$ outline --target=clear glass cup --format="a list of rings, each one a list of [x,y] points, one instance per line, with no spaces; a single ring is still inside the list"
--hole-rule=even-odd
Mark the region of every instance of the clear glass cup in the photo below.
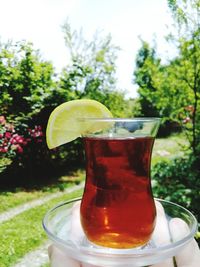
[[[156,210],[151,188],[150,170],[152,149],[159,126],[160,122],[160,118],[145,118],[123,119],[116,118],[102,119],[95,119],[91,118],[82,121],[97,131],[94,133],[85,134],[83,137],[86,159],[86,180],[83,197],[81,202],[80,215],[81,223],[85,234],[88,240],[96,245],[111,248],[124,249],[144,246],[150,239],[154,229],[156,220]]]
[[[72,199],[64,203],[59,204],[47,212],[43,220],[43,226],[48,236],[56,247],[60,249],[68,259],[72,258],[83,266],[115,267],[140,267],[158,263],[177,255],[193,238],[197,229],[197,222],[194,216],[186,209],[174,203],[158,199],[154,200],[152,195],[150,174],[151,156],[154,140],[159,127],[160,120],[156,118],[140,118],[136,119],[83,119],[84,129],[93,134],[84,134],[83,139],[86,155],[86,180],[83,197]],[[171,229],[172,222],[177,219],[184,223],[185,231],[175,238],[172,236]]]

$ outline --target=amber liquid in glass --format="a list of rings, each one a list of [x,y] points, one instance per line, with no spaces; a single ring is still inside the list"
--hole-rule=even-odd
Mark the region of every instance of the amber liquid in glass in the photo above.
[[[152,194],[150,179],[150,168],[151,154],[154,141],[154,138],[148,137],[121,139],[86,137],[84,139],[86,158],[86,181],[84,193],[81,205],[81,223],[88,240],[98,245],[113,248],[130,248],[142,246],[148,242],[154,229],[156,213],[155,206]]]

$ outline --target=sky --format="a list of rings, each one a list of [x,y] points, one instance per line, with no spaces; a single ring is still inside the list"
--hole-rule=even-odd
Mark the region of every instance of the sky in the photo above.
[[[171,25],[171,18],[167,6],[167,0],[0,0],[0,40],[3,42],[9,40],[17,41],[22,40],[33,42],[35,49],[39,49],[43,58],[52,62],[58,72],[65,66],[70,63],[69,55],[64,40],[64,35],[62,27],[68,18],[72,29],[78,30],[82,27],[85,38],[91,40],[94,33],[98,30],[102,31],[103,35],[112,34],[113,43],[121,48],[118,54],[117,67],[117,73],[118,87],[127,90],[127,97],[135,97],[137,88],[132,82],[133,76],[135,57],[141,44],[140,38],[153,44],[153,40],[156,39],[158,53],[165,59],[171,56],[164,38],[168,32],[167,26]]]

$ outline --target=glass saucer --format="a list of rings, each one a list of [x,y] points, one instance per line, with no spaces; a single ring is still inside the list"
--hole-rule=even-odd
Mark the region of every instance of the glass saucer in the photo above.
[[[183,247],[191,241],[194,236],[197,229],[197,222],[194,216],[186,209],[174,203],[159,199],[154,199],[161,204],[164,209],[165,222],[168,227],[172,218],[180,218],[188,230],[175,241],[170,238],[165,242],[157,244],[154,234],[148,244],[141,248],[125,249],[115,249],[97,246],[89,242],[82,231],[79,215],[79,205],[82,198],[77,198],[60,204],[48,211],[43,220],[43,226],[48,236],[53,242],[59,248],[70,257],[79,261],[84,265],[91,264],[97,266],[112,267],[112,266],[135,267],[151,265],[160,262],[162,262],[168,258],[175,256]],[[157,221],[157,226],[162,227],[163,222],[158,220]]]

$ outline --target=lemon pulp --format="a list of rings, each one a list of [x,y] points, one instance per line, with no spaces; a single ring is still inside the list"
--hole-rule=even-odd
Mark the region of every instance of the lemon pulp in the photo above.
[[[50,115],[47,126],[46,135],[47,146],[51,149],[74,140],[79,137],[88,132],[92,132],[100,129],[96,129],[92,125],[92,121],[86,120],[84,121],[80,119],[93,118],[109,118],[113,116],[106,106],[95,100],[85,99],[80,99],[78,100],[74,100],[66,102],[60,105],[54,109]]]

